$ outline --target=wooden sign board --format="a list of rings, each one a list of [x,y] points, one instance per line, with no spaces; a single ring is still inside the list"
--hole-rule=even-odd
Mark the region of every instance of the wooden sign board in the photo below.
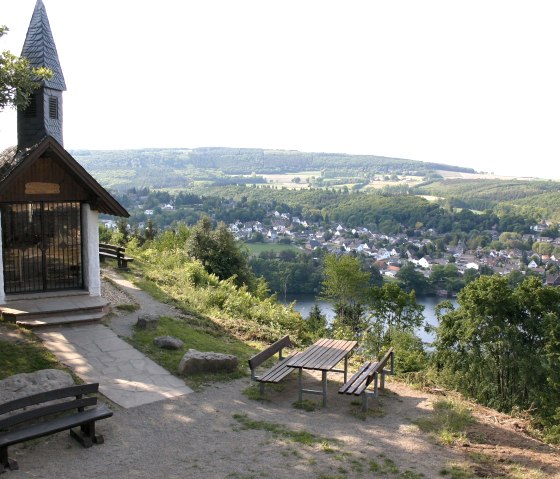
[[[35,195],[42,194],[50,194],[48,195],[56,194],[60,194],[60,185],[55,183],[35,182],[30,182],[25,184],[25,194]]]

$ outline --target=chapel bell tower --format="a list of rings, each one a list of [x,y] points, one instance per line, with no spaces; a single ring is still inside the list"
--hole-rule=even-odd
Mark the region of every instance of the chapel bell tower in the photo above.
[[[53,78],[41,81],[40,87],[32,94],[29,106],[24,110],[18,110],[17,119],[18,141],[18,150],[28,148],[36,144],[48,135],[52,137],[63,147],[63,125],[62,92],[66,90],[65,82],[47,15],[45,7],[42,0],[37,0],[27,33],[21,56],[27,58],[33,68],[45,67],[53,71]]]

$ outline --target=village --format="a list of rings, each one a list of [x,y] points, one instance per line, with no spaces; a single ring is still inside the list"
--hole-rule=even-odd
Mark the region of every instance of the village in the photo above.
[[[227,224],[228,229],[239,242],[292,245],[310,254],[319,249],[329,253],[362,255],[366,264],[375,265],[386,279],[395,278],[403,266],[411,265],[427,279],[431,276],[434,266],[445,266],[453,263],[459,275],[472,274],[498,274],[503,276],[511,273],[536,275],[542,277],[544,283],[553,286],[560,285],[560,257],[555,253],[560,247],[560,237],[542,236],[558,229],[556,224],[545,220],[533,225],[529,234],[514,234],[516,241],[500,241],[502,235],[496,230],[482,231],[489,244],[470,249],[467,241],[460,239],[449,241],[448,235],[439,234],[436,230],[420,227],[406,233],[386,234],[372,231],[365,227],[350,228],[338,223],[315,222],[272,209],[262,220],[236,221]],[[135,226],[132,220],[126,229],[141,231],[152,221],[165,224],[165,217],[172,214],[174,218],[181,218],[181,211],[185,207],[173,205],[172,199],[153,208],[145,209],[141,204],[131,211],[131,219],[145,217]],[[110,229],[117,229],[117,221],[110,219],[101,219],[100,223]],[[237,204],[227,199],[222,205],[234,215]],[[452,295],[451,291],[440,289],[435,292],[441,296]],[[209,216],[216,216],[209,211]],[[168,224],[165,228],[173,227]]]

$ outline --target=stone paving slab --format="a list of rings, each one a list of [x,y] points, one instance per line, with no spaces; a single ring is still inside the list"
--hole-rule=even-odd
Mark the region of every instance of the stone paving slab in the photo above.
[[[85,382],[100,382],[99,391],[112,401],[125,408],[129,408],[191,393],[193,391],[184,382],[170,373],[120,338],[109,328],[99,324],[88,325],[53,327],[33,331],[46,347],[63,363],[69,367]]]

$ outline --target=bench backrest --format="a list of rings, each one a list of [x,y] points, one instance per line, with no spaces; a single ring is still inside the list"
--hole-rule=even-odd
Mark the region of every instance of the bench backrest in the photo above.
[[[291,341],[288,335],[287,335],[282,338],[271,345],[264,350],[259,353],[248,360],[249,366],[251,370],[253,370],[273,355],[278,352],[281,360],[282,356],[282,348],[292,347]]]
[[[390,370],[386,372],[393,375],[394,371],[394,349],[392,346],[383,357],[377,364],[376,371],[383,371],[388,361],[389,362],[390,360]]]
[[[125,247],[114,245],[103,243],[99,243],[99,250],[102,252],[120,254],[124,254],[125,251]]]
[[[93,406],[97,404],[97,396],[84,397],[85,394],[92,394],[98,392],[99,383],[93,383],[56,389],[20,398],[1,404],[0,405],[0,430],[34,419],[48,416],[73,409],[83,410],[86,406]],[[29,407],[51,402],[52,401],[58,401],[52,404],[47,404],[17,413],[16,411]],[[63,398],[68,400],[60,402]]]

